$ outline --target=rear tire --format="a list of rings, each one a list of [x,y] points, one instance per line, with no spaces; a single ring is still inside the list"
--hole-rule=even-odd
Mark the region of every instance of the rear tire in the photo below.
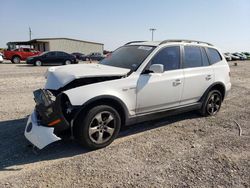
[[[200,111],[201,115],[206,116],[212,116],[216,115],[219,111],[222,103],[222,95],[220,91],[216,90],[211,90],[207,95],[202,105],[202,107]]]
[[[113,107],[105,105],[99,105],[101,106],[96,106],[89,110],[88,112],[80,114],[77,119],[76,123],[74,127],[74,135],[78,142],[82,145],[89,148],[90,149],[99,149],[107,146],[113,142],[113,141],[117,136],[120,130],[121,124],[121,119],[119,114]]]
[[[20,63],[21,60],[19,56],[13,56],[11,60],[11,62],[15,64]]]

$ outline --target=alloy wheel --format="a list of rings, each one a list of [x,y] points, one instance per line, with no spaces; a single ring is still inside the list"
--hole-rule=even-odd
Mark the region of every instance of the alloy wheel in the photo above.
[[[210,97],[207,104],[207,111],[210,115],[214,115],[219,111],[221,104],[221,96],[217,93],[213,93]]]
[[[39,60],[38,59],[35,63],[36,66],[41,66],[42,64],[43,63]]]
[[[111,138],[114,133],[115,129],[116,128],[114,115],[110,112],[106,111],[104,111],[97,114],[93,117],[91,122],[89,126],[89,137],[91,140],[93,142],[97,144],[102,144],[106,142]]]
[[[20,58],[18,57],[14,57],[13,61],[15,62],[13,63],[19,63],[20,62]]]
[[[67,65],[71,64],[71,61],[70,60],[66,60],[65,63],[65,65]]]

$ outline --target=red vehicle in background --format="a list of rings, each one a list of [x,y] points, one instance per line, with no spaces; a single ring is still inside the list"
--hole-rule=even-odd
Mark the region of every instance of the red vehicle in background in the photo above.
[[[11,50],[5,50],[4,53],[5,59],[10,60],[11,60],[12,63],[20,63],[21,60],[25,60],[29,57],[34,56],[41,54],[41,52],[35,50],[30,48],[17,48],[19,49]]]

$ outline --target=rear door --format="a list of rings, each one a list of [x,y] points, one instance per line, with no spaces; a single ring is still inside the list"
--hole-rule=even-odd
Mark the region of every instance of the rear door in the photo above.
[[[181,105],[191,104],[197,102],[201,97],[209,86],[214,82],[214,73],[213,68],[214,67],[210,66],[208,57],[206,53],[206,51],[203,47],[186,45],[182,47],[184,48],[183,60],[184,82],[183,94],[182,92],[181,103]]]
[[[70,60],[69,56],[68,58],[69,55],[67,53],[63,52],[57,52],[58,62],[58,63],[63,64],[66,60]]]

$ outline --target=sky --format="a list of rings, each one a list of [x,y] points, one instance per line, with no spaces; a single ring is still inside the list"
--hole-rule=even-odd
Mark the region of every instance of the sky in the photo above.
[[[153,39],[158,41],[168,39],[189,39],[205,41],[212,43],[224,51],[234,52],[237,51],[250,51],[250,0],[147,0],[49,0],[0,0],[0,47],[6,47],[6,43],[10,41],[22,41],[29,40],[29,26],[32,31],[32,38],[65,37],[96,42],[104,43],[104,49],[109,50],[113,50],[129,41],[138,40],[151,40],[151,33],[148,28],[156,28]]]

